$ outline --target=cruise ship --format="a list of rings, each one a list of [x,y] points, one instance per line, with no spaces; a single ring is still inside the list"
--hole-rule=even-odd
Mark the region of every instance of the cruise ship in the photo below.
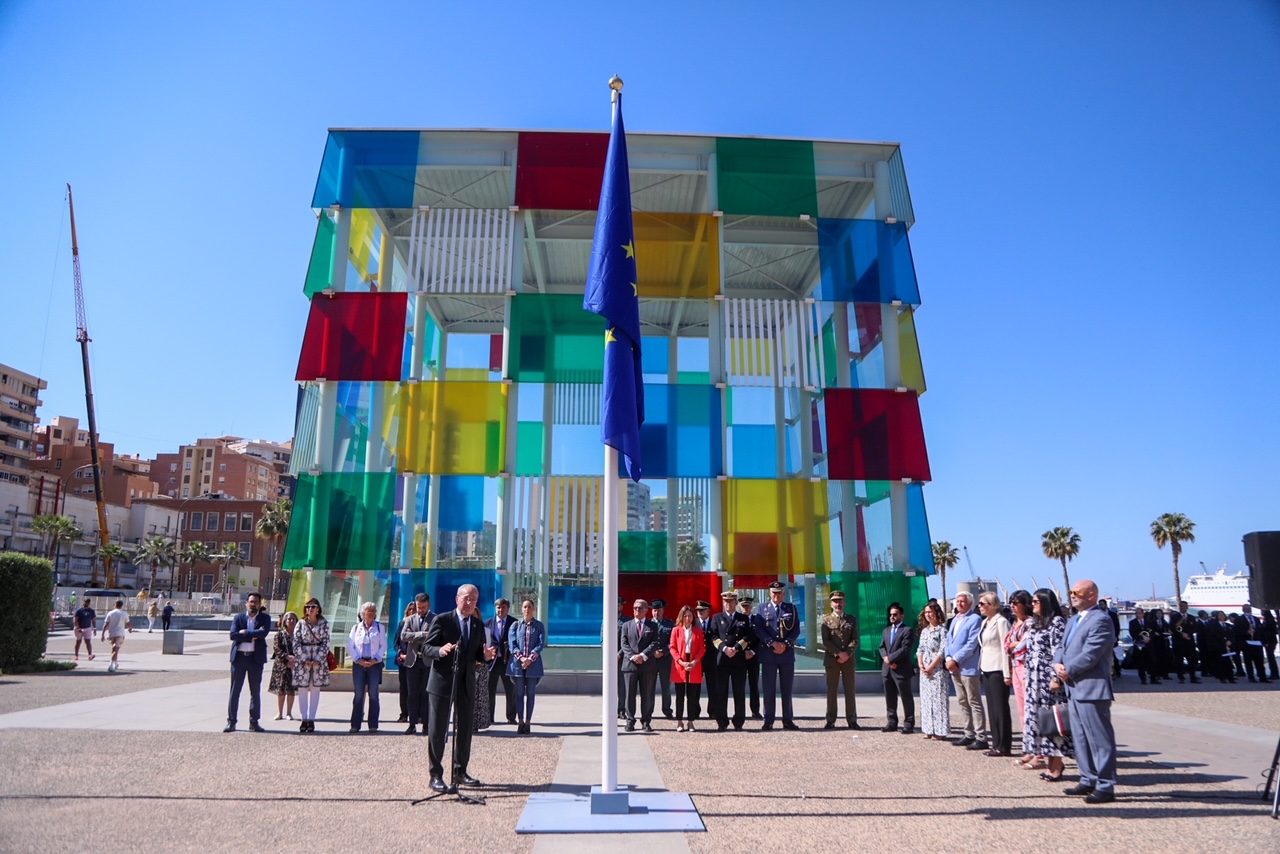
[[[1203,609],[1208,611],[1221,610],[1228,612],[1239,612],[1243,604],[1249,601],[1249,576],[1243,572],[1228,575],[1225,563],[1214,575],[1200,574],[1191,576],[1188,580],[1182,595],[1192,612]]]

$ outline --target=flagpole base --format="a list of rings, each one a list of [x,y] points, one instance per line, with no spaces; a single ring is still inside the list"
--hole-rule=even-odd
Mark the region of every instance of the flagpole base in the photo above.
[[[594,815],[624,815],[629,813],[630,809],[629,795],[625,786],[618,786],[614,792],[603,792],[601,786],[592,786],[590,797],[590,813]]]

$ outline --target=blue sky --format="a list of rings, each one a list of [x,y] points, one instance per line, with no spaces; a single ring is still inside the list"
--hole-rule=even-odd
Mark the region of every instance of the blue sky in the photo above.
[[[83,414],[63,184],[74,184],[101,432],[122,451],[150,455],[203,435],[291,436],[295,366],[306,310],[301,287],[315,222],[308,206],[328,126],[607,129],[607,77],[625,77],[629,130],[900,141],[919,222],[910,234],[924,303],[916,318],[930,391],[921,399],[935,482],[925,489],[933,538],[967,546],[978,573],[1028,585],[1060,574],[1038,549],[1041,531],[1071,524],[1084,540],[1072,574],[1099,578],[1108,594],[1172,593],[1169,553],[1153,547],[1147,526],[1162,511],[1185,512],[1198,523],[1198,542],[1185,549],[1183,578],[1201,561],[1242,568],[1241,535],[1280,527],[1276,321],[1280,264],[1280,6],[1269,2],[898,3],[517,3],[41,3],[0,3],[0,154],[8,203],[0,209],[0,244],[7,262],[0,360],[49,379],[42,416]]]

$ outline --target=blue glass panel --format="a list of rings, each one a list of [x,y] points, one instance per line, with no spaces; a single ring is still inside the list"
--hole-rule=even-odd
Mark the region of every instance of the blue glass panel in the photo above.
[[[654,478],[677,477],[715,477],[722,473],[721,394],[714,386],[673,385],[652,385],[645,383],[646,420],[641,429],[642,452],[646,477]]]
[[[552,444],[551,475],[603,476],[604,468],[604,453],[599,424],[585,425],[553,424],[552,429]],[[647,475],[649,463],[646,457],[645,470]]]
[[[420,133],[411,131],[336,131],[329,134],[312,202],[313,208],[326,208],[338,203],[345,209],[360,208],[413,208],[413,203],[420,144]]]
[[[731,450],[731,476],[735,478],[752,478],[773,479],[777,478],[776,430],[773,426],[757,425],[734,425],[728,429],[728,440]]]
[[[441,497],[439,525],[441,531],[482,531],[484,526],[484,502],[485,480],[484,476],[441,476],[440,481]]]
[[[923,484],[912,483],[907,486],[909,538],[909,564],[918,573],[929,575],[936,573],[932,557],[932,548],[923,493]]]
[[[871,220],[820,219],[818,223],[819,249],[821,272],[820,299],[850,302],[887,303],[897,299],[912,306],[921,303],[905,223],[892,224]]]
[[[642,371],[646,381],[666,382],[668,378],[669,364],[668,339],[664,337],[656,337],[644,336],[642,340]]]
[[[448,570],[431,569],[412,571],[412,575],[421,578],[419,587],[430,595],[432,603],[432,610],[438,614],[443,613],[456,608],[456,595],[458,587],[464,584],[474,584],[479,590],[479,606],[485,619],[492,616],[492,603],[497,596],[500,589],[497,573],[493,570]]]
[[[552,585],[549,589],[549,613],[545,621],[548,631],[549,644],[562,645],[594,646],[602,644],[601,629],[604,617],[601,587],[565,587]]]

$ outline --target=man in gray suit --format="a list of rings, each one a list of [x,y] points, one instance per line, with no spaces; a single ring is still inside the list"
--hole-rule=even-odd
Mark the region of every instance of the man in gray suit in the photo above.
[[[1090,805],[1115,801],[1116,767],[1116,741],[1111,719],[1112,686],[1111,679],[1111,659],[1116,640],[1114,627],[1107,612],[1098,606],[1099,590],[1091,580],[1079,580],[1069,593],[1079,611],[1068,623],[1063,644],[1054,651],[1055,671],[1058,681],[1065,685],[1069,701],[1069,714],[1080,776],[1078,784],[1065,790],[1066,795],[1085,795],[1084,802]]]
[[[622,674],[626,691],[626,731],[634,731],[636,724],[637,693],[639,698],[642,729],[646,732],[652,732],[651,720],[654,706],[654,691],[657,678],[657,660],[654,655],[659,635],[659,625],[646,619],[649,606],[646,600],[636,599],[633,604],[635,619],[623,624],[621,634]]]
[[[415,734],[420,723],[422,736],[428,735],[429,705],[427,690],[429,662],[423,652],[423,646],[435,616],[430,609],[430,597],[425,593],[418,593],[415,597],[416,612],[404,621],[398,641],[404,657],[400,664],[401,670],[406,673],[407,684],[408,727],[405,734]]]

